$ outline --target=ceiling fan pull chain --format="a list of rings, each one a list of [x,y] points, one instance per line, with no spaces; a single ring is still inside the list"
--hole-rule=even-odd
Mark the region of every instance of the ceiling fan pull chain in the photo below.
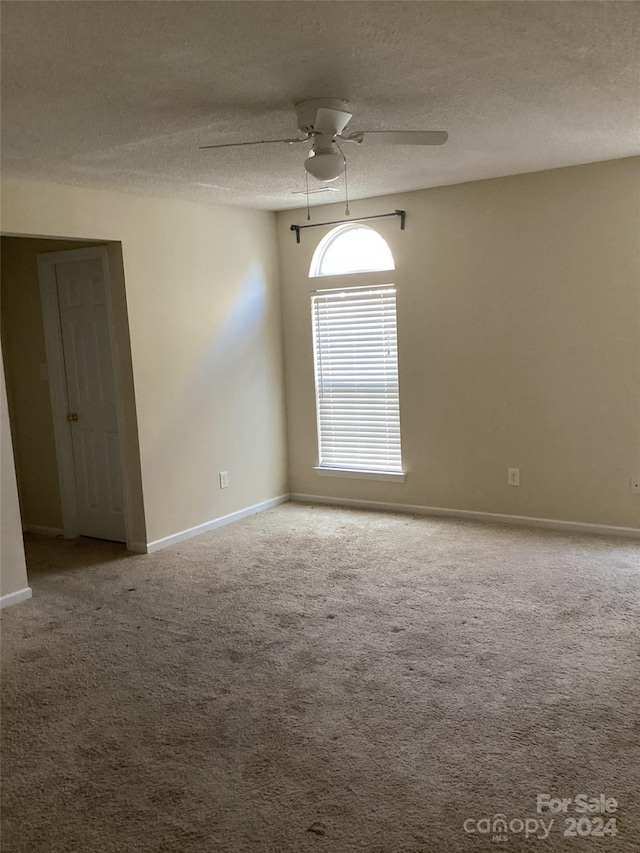
[[[308,174],[305,170],[306,195],[307,211],[307,221],[311,220],[310,214],[309,195],[308,178]]]
[[[347,165],[347,161],[343,154],[344,162],[345,189],[345,215],[350,216],[349,202],[348,195],[348,184]]]
[[[335,144],[343,158],[344,167],[345,187],[345,215],[350,216],[349,202],[348,195],[348,187],[347,164],[347,160],[344,154],[340,145],[336,138]]]
[[[345,158],[344,164],[345,184],[345,215],[350,216],[348,193],[347,167],[347,162]]]

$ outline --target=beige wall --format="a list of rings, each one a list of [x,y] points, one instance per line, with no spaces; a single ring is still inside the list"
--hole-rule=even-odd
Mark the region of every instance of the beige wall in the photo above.
[[[509,514],[630,527],[640,527],[640,497],[630,494],[629,478],[640,471],[640,159],[636,158],[433,189],[351,203],[353,217],[407,209],[407,229],[401,233],[396,218],[373,224],[391,245],[398,269],[379,278],[397,283],[402,442],[407,481],[401,484],[318,477],[311,468],[318,463],[309,298],[310,290],[337,282],[307,277],[313,250],[328,228],[303,231],[299,246],[289,228],[291,223],[305,224],[302,211],[278,214],[279,245],[282,274],[291,492],[314,495]],[[342,204],[313,208],[313,221],[343,219]],[[520,467],[521,487],[507,487],[507,467]]]
[[[273,214],[89,189],[9,179],[2,186],[2,232],[121,242],[122,246],[140,452],[147,541],[152,542],[286,492],[286,453],[278,276]],[[218,485],[218,471],[229,471],[230,487],[222,492]]]
[[[23,524],[60,531],[63,525],[48,379],[41,372],[41,364],[46,371],[46,357],[36,254],[78,248],[92,244],[64,241],[2,237],[0,241],[0,315],[2,326],[2,345],[20,504]]]
[[[4,368],[0,353],[0,478],[0,596],[7,596],[27,588],[27,578],[15,473],[5,387]]]

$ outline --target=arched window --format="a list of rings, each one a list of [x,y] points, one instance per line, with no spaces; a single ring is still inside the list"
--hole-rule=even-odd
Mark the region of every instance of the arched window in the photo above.
[[[312,291],[311,298],[318,437],[318,465],[314,468],[319,475],[403,482],[400,427],[395,284],[376,281],[352,286],[341,280],[337,288],[333,281],[330,288]],[[310,277],[339,276],[396,269],[393,257],[385,240],[374,229],[350,222],[335,228],[318,245],[311,264]]]
[[[373,229],[359,224],[345,224],[337,227],[324,237],[315,251],[310,268],[310,277],[317,277],[385,270],[394,270],[395,266],[392,254],[386,241]]]

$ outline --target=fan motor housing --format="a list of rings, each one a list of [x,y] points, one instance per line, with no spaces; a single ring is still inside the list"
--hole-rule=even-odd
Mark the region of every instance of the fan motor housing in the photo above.
[[[297,119],[297,125],[299,130],[308,135],[315,133],[315,121],[318,109],[323,108],[345,112],[349,112],[349,101],[345,99],[335,98],[317,98],[295,104],[295,108]]]

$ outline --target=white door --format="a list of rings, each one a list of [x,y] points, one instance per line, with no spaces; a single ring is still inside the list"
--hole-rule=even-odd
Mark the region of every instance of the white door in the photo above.
[[[48,254],[46,259],[53,268],[62,347],[66,410],[64,414],[71,439],[73,472],[76,506],[72,515],[77,515],[74,534],[125,542],[126,538],[122,474],[116,398],[116,387],[113,364],[105,272],[105,250],[87,249]],[[54,285],[54,278],[49,274],[49,285]]]

